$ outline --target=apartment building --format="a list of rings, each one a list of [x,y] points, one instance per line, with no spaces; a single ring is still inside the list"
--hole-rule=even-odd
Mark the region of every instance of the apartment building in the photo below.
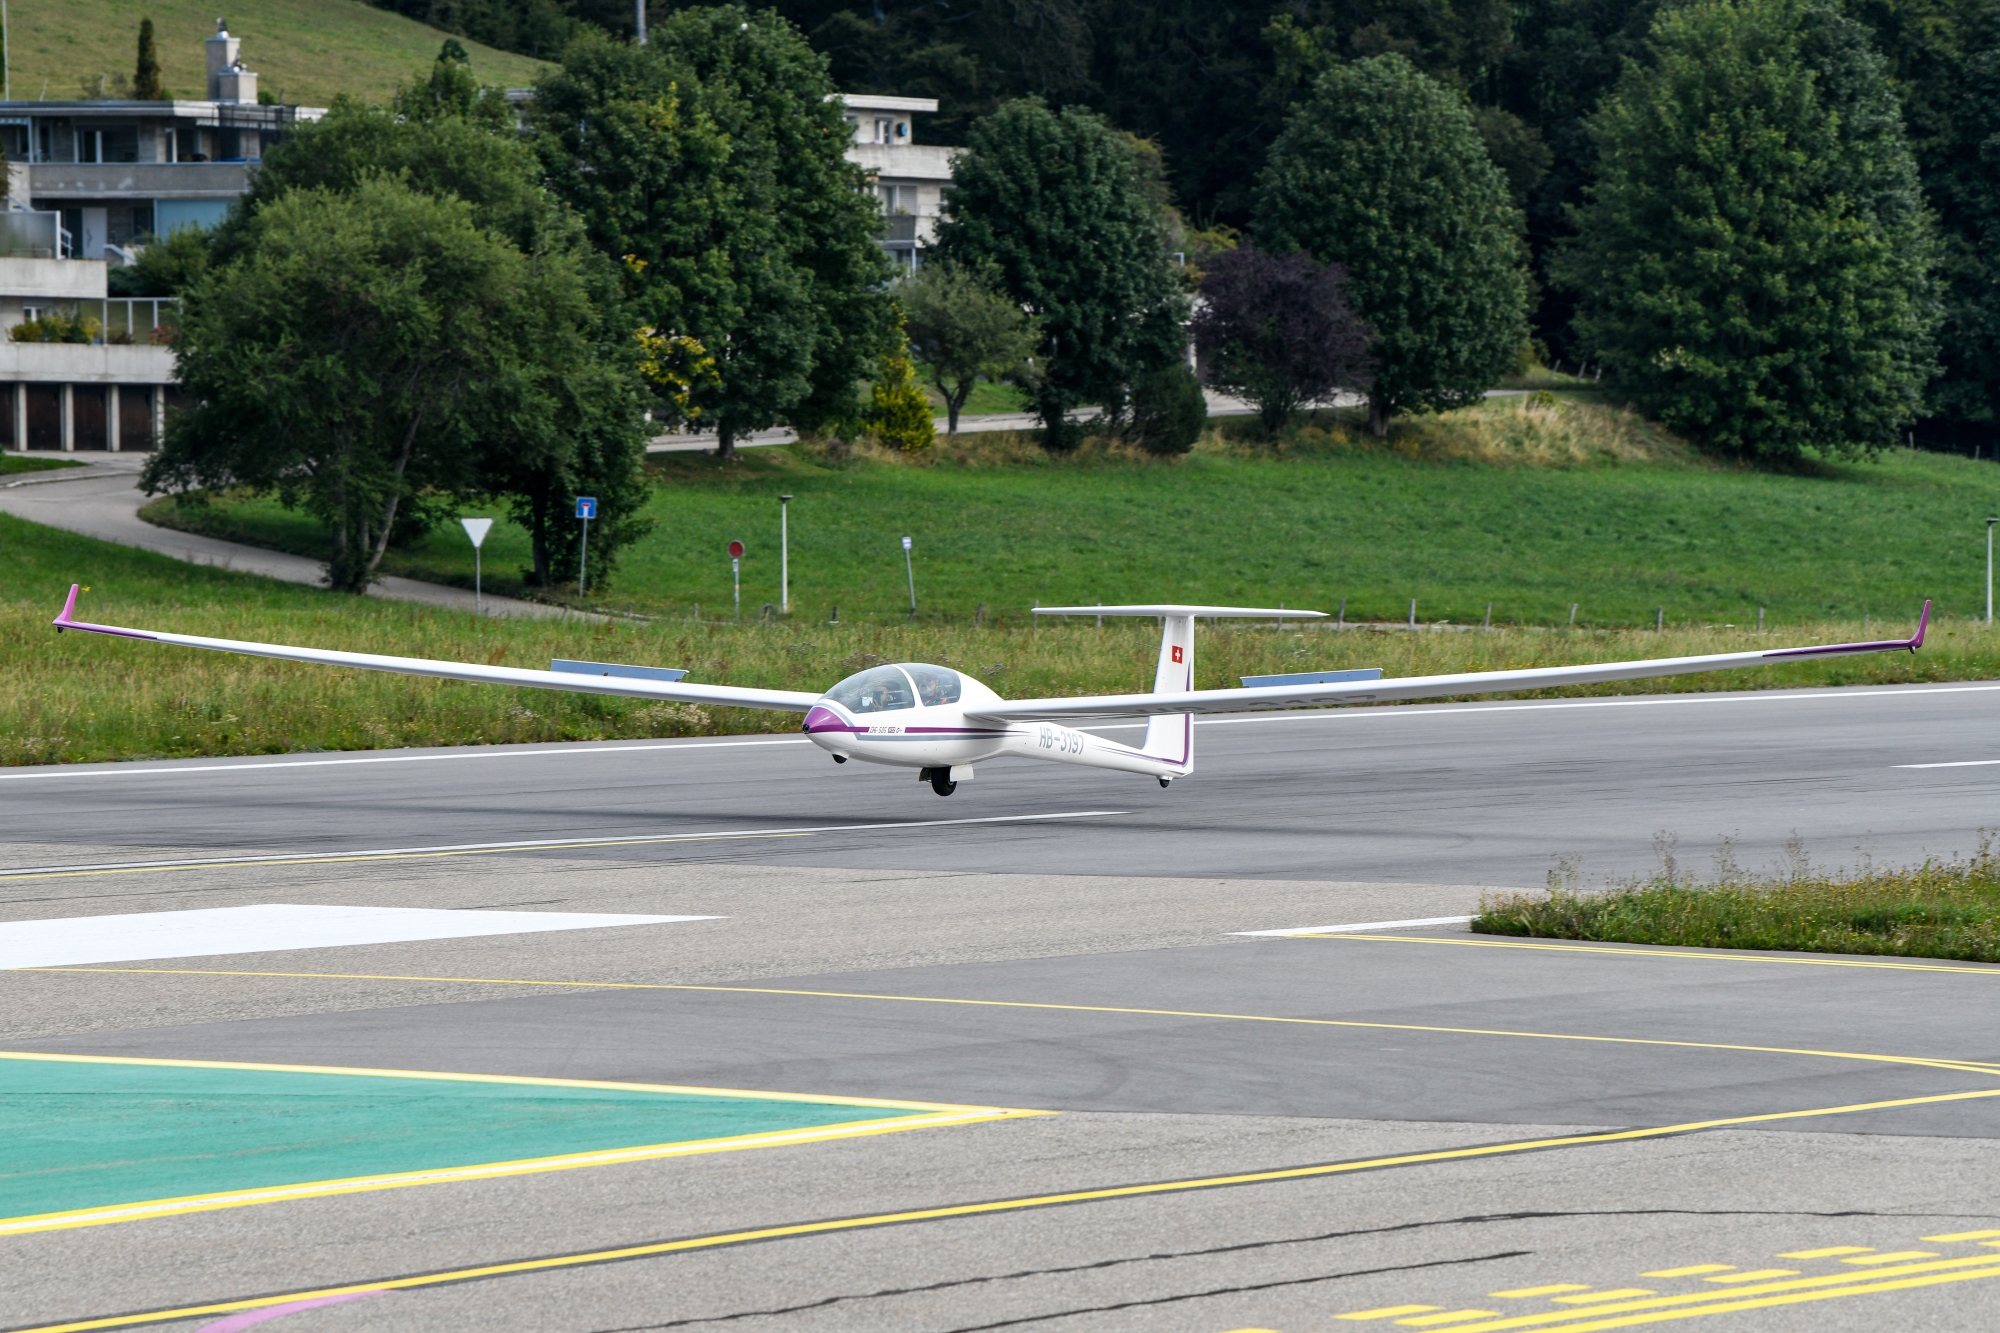
[[[849,94],[841,97],[853,137],[846,154],[848,159],[871,173],[886,221],[880,242],[892,260],[906,270],[914,270],[934,237],[944,189],[951,180],[952,165],[960,149],[916,143],[913,115],[938,110],[935,99]]]
[[[246,190],[256,162],[295,125],[322,117],[324,109],[260,104],[257,75],[243,62],[240,41],[221,21],[206,42],[206,99],[0,101],[0,148],[6,155],[6,195],[0,215],[0,448],[128,451],[154,447],[173,388],[173,355],[164,344],[176,302],[108,296],[108,269],[132,261],[146,238],[188,226],[213,227]],[[43,336],[58,328],[63,341],[19,340],[20,326],[32,323]]]

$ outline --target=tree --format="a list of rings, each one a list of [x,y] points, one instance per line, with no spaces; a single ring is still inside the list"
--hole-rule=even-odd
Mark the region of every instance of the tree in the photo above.
[[[883,442],[906,452],[930,449],[935,439],[934,422],[929,403],[917,382],[913,368],[906,353],[899,352],[882,358],[881,370],[872,389],[870,404],[863,420],[865,425],[876,432]]]
[[[843,156],[849,133],[823,66],[795,30],[771,13],[727,7],[682,10],[654,29],[644,49],[588,35],[566,49],[563,68],[542,79],[530,112],[549,180],[582,219],[593,245],[624,264],[626,291],[641,321],[668,335],[693,337],[715,358],[715,378],[692,397],[718,434],[718,453],[732,455],[737,435],[786,420],[808,431],[856,419],[861,411],[856,387],[876,358],[897,346],[886,259],[875,238],[881,220],[863,175]]]
[[[136,262],[107,269],[108,294],[117,297],[177,297],[196,283],[208,265],[210,237],[207,229],[195,226],[181,226],[165,237],[152,237],[139,250]]]
[[[974,127],[969,151],[957,161],[934,248],[935,257],[974,270],[991,271],[1008,296],[1035,317],[1043,333],[1036,396],[1046,446],[1057,451],[1073,447],[1066,414],[1074,406],[1097,400],[1116,413],[1132,380],[1180,355],[1185,298],[1168,263],[1158,211],[1148,198],[1132,147],[1097,116],[1073,108],[1056,114],[1037,99],[1009,104]]]
[[[638,476],[644,448],[642,350],[632,335],[637,320],[624,302],[618,270],[590,246],[579,220],[542,188],[540,158],[516,131],[514,113],[498,90],[479,86],[457,41],[446,41],[428,77],[398,91],[390,108],[375,108],[341,97],[322,121],[300,126],[269,153],[242,202],[216,232],[207,248],[212,263],[226,265],[247,252],[263,209],[301,189],[350,193],[378,175],[391,174],[421,194],[464,202],[477,226],[505,237],[533,268],[571,274],[585,294],[581,310],[566,298],[523,350],[523,370],[535,383],[521,411],[490,394],[480,402],[479,448],[453,493],[497,497],[510,506],[531,536],[532,563],[523,575],[533,587],[573,583],[581,555],[576,525],[567,519],[577,493],[598,498],[588,569],[595,585],[613,572],[620,547],[644,534],[646,491]]]
[[[1145,448],[1158,456],[1189,453],[1208,422],[1207,400],[1200,382],[1184,363],[1176,361],[1141,376],[1132,387],[1131,435]]]
[[[334,542],[328,582],[339,591],[364,592],[375,573],[404,504],[425,491],[473,488],[481,429],[506,416],[552,412],[531,359],[554,327],[585,328],[591,318],[587,291],[571,263],[532,263],[502,237],[477,226],[466,203],[419,194],[401,181],[374,176],[350,191],[296,190],[260,208],[234,261],[211,269],[187,295],[176,339],[177,377],[194,404],[172,420],[165,449],[147,467],[148,490],[239,485],[277,493],[288,504],[301,504],[325,522]]]
[[[1369,390],[1370,425],[1379,436],[1395,413],[1419,409],[1440,410],[1470,405],[1513,364],[1525,337],[1526,281],[1519,238],[1520,216],[1509,201],[1508,182],[1488,157],[1465,98],[1429,79],[1400,55],[1383,55],[1326,70],[1273,145],[1259,189],[1256,233],[1260,244],[1274,251],[1299,249],[1344,268],[1352,305],[1375,331],[1373,380]]]
[[[1275,438],[1296,409],[1330,399],[1339,388],[1366,386],[1372,331],[1347,302],[1343,270],[1337,265],[1321,265],[1304,251],[1275,256],[1246,245],[1208,258],[1200,285],[1202,303],[1191,324],[1196,346],[1205,361],[1210,381],[1223,391],[1256,404],[1266,434]]]
[[[955,436],[964,405],[978,380],[998,381],[1021,370],[1040,342],[1035,321],[992,285],[973,272],[935,260],[924,265],[895,289],[912,351],[917,355],[946,406],[949,436]]]
[[[135,73],[131,89],[131,97],[135,100],[160,100],[166,95],[161,82],[162,68],[156,51],[153,20],[149,17],[141,20],[138,32]]]
[[[1646,64],[1631,66],[1591,123],[1600,169],[1557,275],[1580,294],[1579,334],[1640,404],[1671,427],[1720,452],[1783,461],[1809,450],[1839,454],[1885,446],[1917,411],[1932,364],[1937,302],[1930,274],[1935,248],[1895,96],[1861,26],[1814,0],[1698,0],[1662,13],[1653,27]]]

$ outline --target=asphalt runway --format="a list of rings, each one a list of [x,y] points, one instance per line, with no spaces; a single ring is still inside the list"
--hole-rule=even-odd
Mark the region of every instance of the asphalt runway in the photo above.
[[[1166,790],[1126,775],[1017,761],[990,764],[943,801],[903,770],[833,762],[797,736],[64,768],[61,774],[0,773],[0,793],[19,864],[54,864],[67,846],[257,854],[544,839],[564,840],[816,830],[767,841],[717,841],[675,859],[998,872],[1540,885],[1557,857],[1574,857],[1586,879],[1647,873],[1656,868],[1654,836],[1666,832],[1698,866],[1727,838],[1745,866],[1777,862],[1794,835],[1812,858],[1834,862],[1969,852],[2000,811],[2000,684],[1720,693],[1341,710],[1197,722],[1197,773]],[[984,819],[1018,821],[937,829],[884,829],[883,824]],[[657,846],[596,853],[655,860]],[[1049,823],[1045,816],[1116,812]],[[1911,768],[1941,762],[1991,766]]]
[[[1816,860],[1972,851],[2000,779],[1999,687],[1979,685],[1369,710],[1203,727],[1197,775],[1169,790],[1053,766],[992,765],[943,801],[898,772],[832,764],[785,738],[0,771],[0,947],[9,922],[310,903],[367,910],[661,914],[674,922],[83,963],[0,974],[0,1113],[54,1143],[104,1124],[133,1159],[145,1117],[212,1100],[221,1117],[154,1166],[166,1180],[258,1166],[241,1133],[274,1116],[311,1140],[320,1097],[258,1092],[257,1079],[408,1070],[463,1127],[451,1174],[268,1173],[283,1197],[225,1181],[118,1194],[119,1151],[88,1167],[69,1213],[0,1208],[0,1329],[243,1328],[269,1317],[289,1330],[1012,1329],[1313,1333],[1350,1326],[1560,1333],[1691,1319],[1726,1330],[1990,1329],[2000,1315],[2000,967],[1952,962],[1723,953],[1500,940],[1444,925],[1286,939],[1239,932],[1464,915],[1484,892],[1540,885],[1554,857],[1579,858],[1584,879],[1650,871],[1662,830],[1695,865],[1725,836],[1742,864],[1776,861],[1793,835]],[[481,1155],[490,1128],[454,1090],[467,1080],[888,1104],[809,1140],[689,1139],[620,1158]],[[109,1091],[58,1102],[35,1077],[224,1079],[214,1097]],[[50,1189],[31,1162],[0,1176],[0,1201]]]

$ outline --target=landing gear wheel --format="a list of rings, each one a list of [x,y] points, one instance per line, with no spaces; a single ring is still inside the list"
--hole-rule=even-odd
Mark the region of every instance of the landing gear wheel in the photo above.
[[[1158,780],[1160,786],[1164,789],[1170,786],[1172,779],[1168,777],[1160,777]]]
[[[933,790],[938,796],[945,797],[952,795],[956,788],[957,784],[949,779],[947,775],[942,774],[931,777],[931,785]]]

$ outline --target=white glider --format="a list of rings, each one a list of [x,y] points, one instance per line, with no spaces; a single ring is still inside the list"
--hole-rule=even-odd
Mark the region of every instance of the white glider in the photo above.
[[[74,619],[78,588],[73,585],[56,627],[260,657],[494,684],[802,713],[805,734],[841,764],[850,759],[916,769],[939,795],[950,795],[979,762],[1009,755],[1153,776],[1164,786],[1193,770],[1192,715],[1319,707],[1508,692],[1746,668],[1806,659],[1921,648],[1932,604],[1926,600],[1915,634],[1907,639],[1584,665],[1385,679],[1353,679],[1362,673],[1304,673],[1245,688],[1193,690],[1194,626],[1196,619],[1323,619],[1321,612],[1171,604],[1038,608],[1037,615],[1157,616],[1164,627],[1152,692],[1007,701],[979,681],[949,668],[923,663],[883,664],[848,677],[823,693],[681,683],[675,670],[563,661],[544,671],[275,645],[98,625]],[[1061,723],[1139,717],[1149,721],[1144,742],[1136,748]]]

